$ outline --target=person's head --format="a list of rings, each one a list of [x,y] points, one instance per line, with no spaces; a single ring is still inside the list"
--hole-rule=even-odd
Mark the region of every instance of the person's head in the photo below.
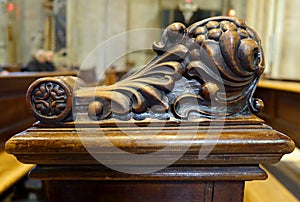
[[[45,55],[46,61],[51,62],[53,62],[53,58],[54,54],[53,51],[45,51]]]
[[[45,51],[43,50],[39,50],[35,53],[34,57],[37,61],[41,63],[45,63],[46,62]]]

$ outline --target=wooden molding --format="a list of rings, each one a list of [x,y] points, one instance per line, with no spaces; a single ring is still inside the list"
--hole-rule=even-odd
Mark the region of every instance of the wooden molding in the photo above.
[[[295,146],[292,140],[283,134],[279,133],[266,125],[245,125],[243,126],[226,126],[223,128],[216,126],[211,128],[206,126],[164,127],[155,126],[153,127],[111,127],[105,128],[101,127],[81,126],[83,128],[31,128],[12,138],[6,144],[6,151],[15,155],[20,162],[27,163],[33,163],[43,165],[99,165],[99,161],[95,159],[100,155],[108,154],[110,160],[110,164],[125,165],[152,166],[154,160],[156,165],[164,164],[166,162],[154,159],[162,159],[167,160],[177,156],[181,158],[174,163],[176,165],[231,165],[235,164],[246,165],[252,165],[260,163],[277,163],[284,154],[292,152]],[[143,165],[146,161],[142,154],[154,154],[147,162],[151,165]],[[209,154],[203,158],[199,158],[199,152],[206,149]],[[136,159],[126,159],[127,154],[135,155]],[[116,150],[111,150],[112,147],[119,148]],[[91,156],[91,150],[94,156]],[[141,159],[137,159],[138,155]]]

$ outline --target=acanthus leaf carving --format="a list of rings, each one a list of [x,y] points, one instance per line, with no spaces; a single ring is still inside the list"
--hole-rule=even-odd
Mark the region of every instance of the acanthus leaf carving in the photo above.
[[[242,20],[237,18],[220,16],[203,20],[194,24],[187,28],[182,23],[173,23],[164,30],[161,41],[153,43],[153,49],[158,55],[148,63],[131,74],[113,85],[107,86],[83,87],[73,93],[76,100],[75,107],[80,108],[80,113],[85,113],[93,120],[102,120],[114,118],[123,120],[134,119],[139,120],[147,118],[160,119],[192,119],[196,120],[202,118],[211,119],[222,116],[231,119],[236,119],[240,117],[251,116],[262,108],[263,104],[261,100],[253,98],[253,93],[256,87],[258,80],[264,69],[264,59],[260,39],[257,33]]]
[[[184,68],[180,62],[188,52],[187,48],[181,45],[175,46],[169,51],[145,65],[144,67],[138,70],[131,75],[113,85],[107,86],[98,86],[95,88],[86,88],[76,91],[76,97],[89,97],[92,93],[96,100],[100,101],[104,108],[109,109],[110,113],[100,113],[95,116],[89,116],[94,119],[105,119],[114,114],[119,115],[125,115],[123,119],[128,119],[127,114],[131,112],[136,113],[144,113],[151,108],[151,110],[160,113],[164,113],[170,110],[169,98],[166,94],[172,91],[174,86],[175,81],[181,78],[184,72]],[[93,111],[93,106],[89,105],[89,111]]]

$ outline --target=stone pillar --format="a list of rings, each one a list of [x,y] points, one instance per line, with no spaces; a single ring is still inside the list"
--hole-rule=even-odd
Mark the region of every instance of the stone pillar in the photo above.
[[[45,15],[43,7],[43,1],[29,0],[23,1],[25,0],[14,0],[13,2],[15,6],[15,10],[11,20],[12,26],[12,35],[14,43],[17,44],[15,47],[16,56],[13,62],[25,64],[30,60],[33,53],[38,49],[43,48],[44,38],[44,31]]]
[[[236,16],[237,17],[244,19],[246,18],[247,12],[247,1],[243,0],[244,1],[238,0],[232,0],[231,2],[234,9],[237,11]]]
[[[110,47],[109,51],[105,48],[110,46],[106,40],[115,35],[125,32],[127,29],[127,1],[121,0],[114,1],[104,0],[91,0],[87,1],[75,0],[67,1],[67,39],[68,61],[69,65],[79,65],[81,70],[96,69],[97,77],[98,79],[102,77],[105,70],[111,63],[113,60],[113,51],[122,49],[122,50],[126,48],[126,40],[117,47]],[[119,66],[124,66],[119,63]]]
[[[278,4],[282,0],[268,0],[264,1],[256,0],[247,0],[247,11],[246,20],[248,24],[258,31],[261,37],[264,49],[265,55],[266,69],[265,73],[270,74],[272,70],[273,70],[280,59],[279,57],[275,57],[275,55],[280,55],[281,50],[275,47],[280,47],[280,30],[282,29],[281,24],[282,19],[275,17],[279,15],[278,8],[282,8]],[[276,21],[276,26],[274,25]]]
[[[264,1],[256,0],[248,0],[247,20],[249,25],[253,26],[261,36],[265,52],[266,62],[266,73],[275,78],[280,78],[299,79],[300,71],[297,65],[300,39],[297,34],[300,31],[298,19],[300,18],[300,13],[296,10],[300,7],[300,2],[297,0],[268,0]]]
[[[135,30],[139,29],[139,31],[129,34],[128,45],[128,50],[132,53],[128,56],[128,60],[135,62],[135,67],[138,67],[142,65],[147,63],[154,55],[151,51],[146,51],[151,49],[151,45],[153,41],[159,41],[161,35],[160,31],[161,27],[160,18],[161,13],[160,4],[160,0],[146,0],[142,1],[136,0],[130,0],[129,5],[128,30]]]
[[[0,0],[0,37],[0,65],[3,64],[7,64],[8,62],[8,47],[7,40],[8,42],[7,33],[7,22],[6,5],[6,0]]]
[[[285,9],[284,15],[282,18],[283,22],[281,31],[282,37],[281,58],[279,76],[287,78],[295,79],[299,80],[300,76],[300,71],[298,63],[299,59],[299,48],[300,40],[299,35],[300,29],[299,25],[300,11],[299,13],[300,1],[298,0],[290,0],[286,1],[284,7]]]

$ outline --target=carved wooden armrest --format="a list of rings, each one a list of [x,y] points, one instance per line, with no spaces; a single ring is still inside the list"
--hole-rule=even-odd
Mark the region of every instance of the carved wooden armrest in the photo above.
[[[70,77],[43,78],[35,81],[27,91],[27,102],[39,122],[33,127],[11,138],[6,144],[6,151],[15,155],[20,162],[39,164],[29,175],[34,178],[43,180],[46,186],[48,201],[85,201],[87,196],[92,201],[108,200],[131,201],[163,200],[168,201],[243,201],[244,181],[266,179],[266,173],[259,168],[259,163],[277,163],[283,155],[292,151],[295,145],[290,138],[266,125],[255,114],[264,107],[262,101],[252,97],[258,81],[264,69],[264,60],[260,40],[256,32],[247,26],[243,20],[227,17],[215,17],[198,22],[187,28],[181,23],[173,23],[164,30],[161,41],[153,43],[153,50],[158,54],[151,61],[114,85],[87,87],[79,78]]]
[[[70,123],[75,120],[79,122],[85,121],[116,122],[124,120],[147,121],[148,119],[172,123],[176,123],[188,121],[203,124],[210,122],[243,123],[258,123],[262,121],[252,114],[262,109],[263,105],[262,100],[251,98],[264,68],[264,58],[259,36],[254,30],[247,26],[243,20],[229,17],[213,17],[194,24],[187,28],[182,23],[173,23],[164,30],[161,41],[153,43],[153,49],[158,55],[144,66],[138,69],[130,76],[110,86],[85,87],[83,82],[73,77],[45,78],[38,80],[31,85],[27,94],[27,102],[37,119],[43,124],[57,124]]]

